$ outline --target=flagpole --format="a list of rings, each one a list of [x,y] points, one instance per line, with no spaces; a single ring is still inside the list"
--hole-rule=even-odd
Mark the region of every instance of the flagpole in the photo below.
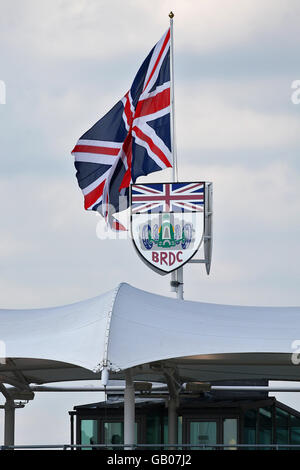
[[[175,109],[174,86],[174,45],[173,26],[173,22],[174,14],[172,11],[169,13],[170,23],[170,117],[171,139],[171,143],[173,162],[172,181],[177,182],[178,180],[177,152],[176,140],[175,127]],[[177,294],[177,298],[183,300],[183,267],[181,267],[171,273],[171,285],[175,290]]]
[[[170,106],[171,128],[171,140],[173,163],[173,181],[178,181],[177,156],[177,151],[175,129],[175,109],[174,86],[174,45],[173,26],[173,22],[174,14],[172,11],[169,13],[170,23],[170,102],[171,108]]]

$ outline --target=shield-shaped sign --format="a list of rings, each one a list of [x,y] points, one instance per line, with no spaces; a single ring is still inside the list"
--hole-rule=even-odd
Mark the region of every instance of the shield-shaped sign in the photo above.
[[[163,275],[172,272],[190,260],[197,252],[203,240],[204,233],[205,207],[205,182],[186,183],[165,183],[137,184],[131,185],[131,229],[133,242],[138,253],[151,268]]]

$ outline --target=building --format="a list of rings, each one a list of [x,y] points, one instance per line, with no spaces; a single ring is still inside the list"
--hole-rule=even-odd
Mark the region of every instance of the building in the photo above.
[[[180,401],[177,411],[177,444],[190,444],[192,449],[212,449],[214,445],[225,445],[229,449],[237,449],[236,445],[247,445],[246,449],[253,449],[258,448],[257,443],[266,450],[272,444],[281,446],[300,445],[300,413],[278,401],[273,397],[269,397],[267,392],[205,392],[193,397],[184,396]],[[83,445],[96,444],[105,444],[109,448],[113,448],[111,444],[124,444],[124,399],[119,395],[109,395],[106,402],[75,406],[74,411],[70,411],[72,435],[74,443]],[[156,399],[136,398],[135,443],[152,445],[154,449],[163,449],[168,443],[168,412],[165,399],[161,398]]]
[[[150,293],[123,283],[110,292],[70,305],[46,309],[20,310],[0,310],[1,340],[5,346],[0,362],[0,388],[6,400],[4,407],[5,417],[5,445],[14,445],[15,409],[22,407],[40,391],[54,390],[44,385],[55,382],[98,380],[101,390],[109,391],[109,380],[125,381],[124,401],[124,442],[129,446],[134,444],[136,432],[139,439],[145,438],[145,428],[140,427],[135,431],[135,422],[143,406],[136,399],[136,392],[143,394],[142,398],[162,398],[165,403],[150,403],[168,417],[168,445],[178,444],[178,417],[182,416],[182,439],[187,440],[193,431],[186,427],[187,417],[185,411],[192,403],[183,401],[194,399],[193,405],[196,411],[191,412],[198,420],[200,411],[222,409],[220,401],[213,406],[208,397],[217,390],[215,383],[266,383],[270,381],[300,381],[300,369],[293,360],[293,345],[300,332],[300,309],[296,307],[249,307],[211,304],[178,300]],[[217,443],[222,441],[221,413],[219,420],[210,426],[215,430]],[[236,423],[238,443],[244,431],[241,416]],[[199,430],[198,436],[210,435]],[[64,386],[63,391],[68,392],[74,390]],[[289,415],[297,416],[296,412],[288,410]],[[149,389],[151,382],[160,384]],[[122,405],[115,405],[121,414]],[[235,401],[237,413],[241,406]],[[269,408],[266,406],[258,406],[257,410]],[[258,410],[259,422],[263,418]]]

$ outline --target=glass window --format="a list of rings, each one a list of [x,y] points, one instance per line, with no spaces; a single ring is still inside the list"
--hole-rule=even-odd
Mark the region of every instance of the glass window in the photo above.
[[[110,421],[112,422],[105,422],[104,425],[104,443],[109,446],[110,444],[114,444],[115,445],[119,444],[123,447],[124,439],[124,423],[122,422],[116,422]],[[137,443],[137,423],[135,423],[135,439],[134,443]],[[111,449],[115,449],[119,447],[114,447]]]
[[[288,412],[285,411],[277,407],[276,408],[276,426],[279,427],[287,427],[288,425],[288,420],[289,416]]]
[[[272,444],[272,409],[273,408],[270,407],[266,408],[260,408],[259,411],[259,444]]]
[[[113,445],[119,444],[123,445],[124,441],[124,423],[122,422],[105,422],[104,425],[104,443],[108,445],[111,444],[115,444]]]
[[[253,409],[250,409],[245,412],[244,417],[244,426],[243,439],[245,444],[255,444],[256,442],[256,428],[257,414],[257,410]]]
[[[161,420],[160,416],[156,415],[151,415],[146,417],[146,443],[149,444],[160,444],[161,442]]]
[[[163,443],[168,443],[168,417],[166,416],[164,416],[163,427]]]
[[[200,445],[205,445],[209,450],[209,446],[217,443],[217,425],[216,421],[194,421],[190,423],[190,444],[197,446],[190,449],[200,449]]]
[[[298,417],[291,415],[290,418],[290,428],[291,426],[290,433],[290,438],[291,436],[290,444],[296,445],[300,445],[300,420]]]
[[[233,450],[237,448],[233,446],[238,443],[237,442],[237,419],[233,418],[225,418],[223,421],[223,444],[231,447],[226,447],[225,450]]]
[[[96,420],[81,420],[81,443],[82,445],[89,444],[97,444],[99,443],[98,438],[98,421]]]
[[[288,422],[289,414],[285,411],[277,407],[276,408],[276,443],[282,445],[289,444],[289,433]]]

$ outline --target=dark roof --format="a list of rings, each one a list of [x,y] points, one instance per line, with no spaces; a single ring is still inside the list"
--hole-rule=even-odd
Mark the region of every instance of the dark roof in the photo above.
[[[124,403],[124,397],[119,395],[114,395],[113,398],[110,397],[105,401],[82,405],[74,406],[73,408],[74,410],[87,409],[92,409],[115,408],[119,408],[123,407]],[[141,398],[137,397],[135,400],[136,408],[142,408],[148,406],[160,404],[165,404],[165,399],[147,398]]]
[[[226,398],[215,397],[208,393],[203,394],[203,396],[195,397],[180,397],[180,408],[183,409],[208,408],[240,408],[263,407],[272,405],[276,399],[272,397],[260,397],[252,398],[248,396],[247,397],[235,398],[230,397]],[[74,406],[74,410],[78,410],[115,409],[120,409],[124,407],[124,397],[119,395],[102,402],[98,402],[89,404]],[[136,398],[135,405],[136,403],[136,409],[159,407],[157,408],[165,407],[165,399],[148,398]]]

